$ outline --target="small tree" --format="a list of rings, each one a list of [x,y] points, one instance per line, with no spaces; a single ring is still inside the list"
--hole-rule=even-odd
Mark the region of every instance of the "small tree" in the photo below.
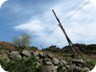
[[[13,39],[13,43],[16,47],[21,48],[18,50],[23,51],[23,49],[29,47],[31,43],[30,39],[31,41],[31,36],[29,34],[25,33],[21,34],[21,36],[15,37]]]

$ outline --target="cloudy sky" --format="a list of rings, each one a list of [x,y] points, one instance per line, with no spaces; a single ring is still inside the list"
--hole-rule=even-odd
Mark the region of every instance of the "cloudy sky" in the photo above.
[[[0,9],[0,41],[5,41],[12,42],[12,38],[19,35],[23,32],[25,32],[29,33],[32,37],[32,45],[39,47],[47,47],[51,45],[58,45],[56,46],[62,47],[68,44],[64,35],[58,25],[58,23],[55,18],[52,12],[52,9],[54,9],[57,15],[60,19],[69,37],[72,41],[74,43],[80,43],[89,44],[96,43],[96,15],[96,8],[93,3],[89,2],[87,1],[89,0],[9,0],[3,4]],[[68,19],[67,19],[70,15],[72,17]],[[83,5],[87,2],[88,2],[85,6]],[[81,9],[80,8],[83,6],[83,8]],[[80,9],[79,11],[76,10]],[[72,15],[73,13],[74,15]],[[75,11],[75,14],[74,13]]]

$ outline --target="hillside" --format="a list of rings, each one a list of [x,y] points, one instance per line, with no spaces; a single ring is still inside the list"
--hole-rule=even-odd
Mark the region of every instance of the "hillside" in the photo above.
[[[0,44],[0,50],[16,50],[16,47],[11,43],[3,41],[1,41]]]
[[[12,44],[8,42],[0,42],[0,62],[3,68],[8,71],[11,72],[18,72],[16,71],[21,72],[71,72],[73,70],[75,72],[87,72],[92,69],[93,69],[94,66],[96,62],[96,52],[95,54],[96,49],[96,45],[94,44],[90,45],[80,44],[74,44],[83,54],[85,56],[86,60],[85,60],[81,57],[77,59],[76,58],[72,58],[71,55],[72,55],[72,51],[70,47],[68,46],[63,47],[62,49],[54,45],[55,46],[51,46],[42,50],[40,50],[36,47],[33,46],[26,49],[25,49],[21,52],[17,49],[16,48],[18,47],[16,47]]]
[[[82,53],[87,54],[94,54],[92,55],[96,54],[96,44],[88,44],[90,45],[82,44],[74,44],[76,48],[77,46],[78,48]],[[72,53],[72,51],[70,47],[71,46],[66,46],[62,48],[60,48],[54,45],[51,46],[47,48],[44,48],[43,51],[48,51],[55,52],[68,53]],[[17,50],[16,46],[15,46],[11,43],[3,41],[1,41],[0,44],[0,50],[13,50],[11,51],[16,50]],[[30,49],[37,50],[38,48],[33,46],[31,47],[30,48]]]
[[[84,44],[74,44],[77,49],[78,47],[78,50],[82,53],[84,57],[90,60],[91,59],[92,60],[96,60],[96,44],[92,44],[88,45]],[[43,51],[47,52],[51,53],[50,52],[58,56],[58,57],[62,57],[60,56],[65,57],[70,57],[73,53],[72,48],[71,50],[70,46],[66,46],[62,48],[60,48],[54,45],[51,46],[47,48],[43,49]],[[82,58],[82,57],[81,56],[81,58]]]
[[[94,54],[92,55],[96,54],[96,44],[84,45],[86,44],[74,44],[75,47],[79,49],[82,53],[87,54]],[[52,45],[54,46],[51,46],[47,48],[43,49],[43,50],[47,51],[46,50],[48,51],[55,52],[68,53],[72,53],[72,51],[70,47],[71,46],[66,46],[62,48],[56,47],[58,46]]]

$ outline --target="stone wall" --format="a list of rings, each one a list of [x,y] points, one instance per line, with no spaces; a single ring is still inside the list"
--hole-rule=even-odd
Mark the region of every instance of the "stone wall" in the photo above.
[[[71,64],[67,63],[67,61],[65,61],[65,60],[61,58],[62,59],[59,59],[55,57],[53,57],[55,56],[51,54],[47,54],[41,51],[35,51],[37,52],[25,50],[21,53],[17,51],[12,51],[10,52],[6,51],[2,51],[0,54],[0,56],[5,58],[8,60],[6,61],[15,60],[25,60],[32,56],[34,56],[36,60],[37,64],[36,68],[38,69],[40,66],[41,65],[45,66],[44,67],[44,72],[89,72],[89,68],[86,66],[85,65],[86,62],[84,60],[80,59],[73,59],[71,60]]]

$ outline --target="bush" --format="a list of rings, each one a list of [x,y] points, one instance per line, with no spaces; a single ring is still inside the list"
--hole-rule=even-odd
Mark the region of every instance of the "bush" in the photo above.
[[[11,61],[5,64],[5,62],[3,61],[1,61],[3,67],[6,71],[11,72],[36,72],[36,61],[34,57],[32,57],[27,60],[26,61],[22,60],[15,61],[11,60]]]

